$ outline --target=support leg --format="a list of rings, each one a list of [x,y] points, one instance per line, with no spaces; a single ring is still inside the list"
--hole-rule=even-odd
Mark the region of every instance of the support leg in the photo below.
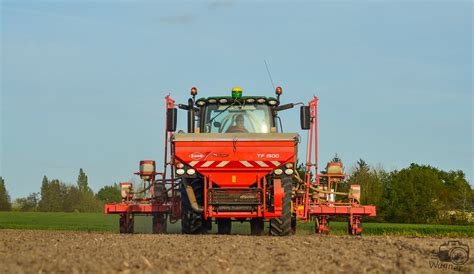
[[[128,212],[126,213],[122,213],[120,214],[119,225],[119,230],[121,234],[124,233],[133,233],[134,231],[134,215]]]
[[[359,216],[355,216],[351,215],[349,219],[348,226],[348,233],[351,235],[358,236],[362,234],[361,219],[361,217]]]
[[[315,232],[319,234],[328,234],[330,230],[329,226],[328,217],[329,216],[318,216],[316,220],[315,227]]]

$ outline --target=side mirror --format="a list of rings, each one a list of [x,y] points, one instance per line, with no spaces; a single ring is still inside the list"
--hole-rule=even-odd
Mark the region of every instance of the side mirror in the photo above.
[[[178,107],[181,109],[185,110],[189,110],[188,105],[180,104],[178,104]]]
[[[276,111],[280,111],[292,108],[294,107],[294,104],[292,103],[287,104],[281,105],[275,108]]]
[[[300,111],[300,118],[301,128],[304,130],[309,130],[310,128],[310,107],[308,106],[301,106]]]
[[[175,108],[171,108],[167,110],[167,130],[168,132],[172,132],[176,131],[177,123],[177,109]]]

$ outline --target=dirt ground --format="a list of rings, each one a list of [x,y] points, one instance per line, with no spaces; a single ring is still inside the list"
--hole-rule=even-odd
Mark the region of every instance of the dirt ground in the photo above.
[[[329,236],[309,235],[281,237],[234,235],[181,235],[177,234],[159,235],[143,234],[125,235],[105,233],[12,230],[0,230],[0,273],[99,273],[111,273],[115,272],[130,273],[218,273],[226,272],[235,273],[290,273],[378,272],[397,272],[426,273],[436,271],[429,265],[439,261],[431,254],[449,239],[443,238],[421,238],[365,236],[360,238],[345,236]],[[473,273],[473,258],[459,270]],[[458,239],[464,244],[474,248],[474,239]],[[445,263],[445,268],[452,268],[452,264]]]

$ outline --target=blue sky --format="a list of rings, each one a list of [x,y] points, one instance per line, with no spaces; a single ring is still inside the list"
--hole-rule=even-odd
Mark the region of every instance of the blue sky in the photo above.
[[[164,96],[170,93],[178,102],[185,102],[191,86],[197,86],[201,96],[229,95],[232,86],[242,86],[245,94],[274,95],[264,64],[267,59],[275,83],[284,89],[283,102],[307,102],[314,94],[320,98],[320,165],[338,153],[349,168],[360,158],[372,165],[381,165],[388,170],[404,168],[411,163],[428,164],[446,170],[463,170],[473,183],[472,1],[339,1],[277,2],[217,1],[211,2],[103,1],[1,1],[1,157],[0,172],[12,197],[17,198],[39,190],[43,175],[74,184],[80,168],[84,168],[92,188],[97,191],[101,186],[131,179],[140,159],[155,159],[162,166],[164,118]],[[281,113],[285,131],[304,133],[299,128],[298,109]],[[185,112],[180,112],[180,128],[185,128]]]

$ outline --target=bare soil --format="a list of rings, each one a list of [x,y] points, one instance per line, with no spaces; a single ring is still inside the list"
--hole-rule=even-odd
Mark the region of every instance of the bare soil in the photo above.
[[[12,230],[0,230],[0,273],[116,273],[220,273],[224,272],[237,273],[326,273],[403,272],[418,273],[447,272],[429,267],[431,262],[437,262],[432,253],[438,250],[439,246],[449,239],[443,238],[421,238],[364,236],[365,237],[307,235],[283,237],[232,235],[181,235],[177,234],[159,235],[142,234],[126,235],[103,233],[44,231]],[[474,272],[472,259],[461,267],[464,272]],[[474,239],[456,239],[473,248]]]

